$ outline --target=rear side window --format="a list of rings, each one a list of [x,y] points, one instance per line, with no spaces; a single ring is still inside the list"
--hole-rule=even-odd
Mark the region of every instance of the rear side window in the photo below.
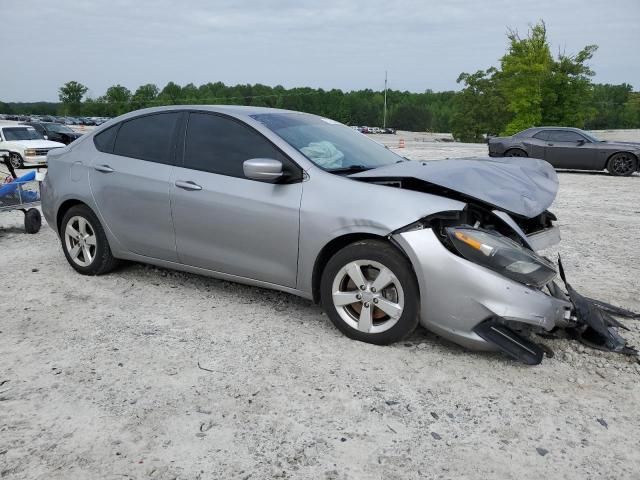
[[[250,128],[230,119],[220,116],[202,113],[191,113],[189,119],[185,143],[184,167],[229,176],[244,178],[243,167],[243,161],[254,158],[270,158],[286,162],[284,155],[264,137]]]
[[[107,129],[101,132],[94,136],[94,143],[97,149],[102,152],[107,153],[112,153],[119,124]]]
[[[549,132],[547,131],[541,131],[537,133],[532,137],[540,140],[547,140]]]
[[[158,163],[169,164],[173,163],[173,137],[180,113],[178,112],[148,115],[123,122],[118,130],[113,151],[114,154]]]

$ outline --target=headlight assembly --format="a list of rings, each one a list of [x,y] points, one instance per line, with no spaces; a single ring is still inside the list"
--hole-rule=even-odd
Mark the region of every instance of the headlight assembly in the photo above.
[[[557,273],[552,263],[497,232],[491,232],[468,227],[450,227],[446,229],[449,238],[460,255],[466,259],[490,269],[515,281],[540,288],[552,280]]]
[[[34,149],[25,149],[24,151],[24,155],[27,156],[35,156],[37,155],[37,151]]]

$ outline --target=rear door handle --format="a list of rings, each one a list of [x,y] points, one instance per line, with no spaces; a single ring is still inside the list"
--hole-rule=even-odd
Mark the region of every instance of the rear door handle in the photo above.
[[[188,190],[195,191],[202,190],[202,187],[191,181],[188,181],[179,180],[175,181],[175,186],[183,189]]]
[[[110,173],[114,172],[114,169],[107,165],[96,165],[95,164],[94,169],[100,172],[106,173]]]

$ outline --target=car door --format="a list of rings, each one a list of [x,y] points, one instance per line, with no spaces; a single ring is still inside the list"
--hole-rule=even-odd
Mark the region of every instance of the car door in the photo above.
[[[534,158],[541,159],[545,159],[546,154],[545,149],[547,145],[547,139],[548,131],[543,130],[538,132],[531,137],[526,140],[525,142],[529,157]]]
[[[298,249],[299,213],[302,190],[302,182],[273,184],[247,179],[243,172],[243,161],[253,158],[268,158],[280,160],[287,169],[300,169],[269,141],[255,130],[239,120],[213,113],[193,112],[189,116],[185,136],[182,166],[176,167],[171,193],[172,208],[179,261],[188,265],[290,287],[296,286]]]
[[[125,121],[98,134],[93,141],[97,148],[89,173],[90,187],[102,220],[124,249],[139,255],[171,261],[177,260],[169,194],[176,153],[175,145],[182,113],[173,111],[136,117]]]
[[[595,161],[596,149],[590,148],[588,139],[576,132],[569,130],[550,130],[547,140],[547,145],[545,149],[545,159],[551,163],[555,168],[578,169],[590,168],[590,165]]]

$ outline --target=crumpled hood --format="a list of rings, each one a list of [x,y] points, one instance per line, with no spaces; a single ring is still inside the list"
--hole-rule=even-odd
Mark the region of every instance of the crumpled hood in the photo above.
[[[485,203],[504,211],[529,218],[535,217],[549,208],[555,199],[559,185],[555,169],[547,162],[539,159],[511,157],[504,158],[478,157],[471,158],[431,161],[407,161],[350,175],[351,178],[384,179],[393,179],[412,178],[451,190]]]

